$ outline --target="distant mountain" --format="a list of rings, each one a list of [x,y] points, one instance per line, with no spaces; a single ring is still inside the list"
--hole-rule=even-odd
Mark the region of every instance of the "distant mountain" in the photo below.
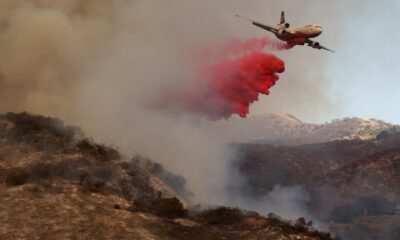
[[[390,237],[385,238],[381,236],[391,236],[396,233],[400,233],[400,175],[400,133],[385,130],[386,134],[380,134],[379,138],[364,140],[359,139],[345,140],[297,146],[279,146],[267,144],[233,144],[239,154],[239,160],[235,160],[235,165],[247,184],[242,185],[235,191],[253,198],[261,198],[266,195],[276,186],[302,186],[310,195],[309,210],[322,221],[331,223],[333,231],[338,233],[346,239],[399,239]],[[358,120],[343,121],[351,124]]]
[[[236,118],[220,124],[225,128],[227,139],[234,142],[264,143],[278,145],[297,145],[317,143],[328,142],[337,140],[368,139],[376,138],[379,133],[394,128],[398,128],[398,126],[387,123],[380,120],[373,119],[353,118],[347,118],[333,121],[328,123],[318,124],[305,123],[290,114],[265,114],[260,116],[254,116],[247,119],[242,119]]]
[[[396,184],[400,179],[400,137],[399,133],[383,139],[365,140],[343,140],[331,142],[296,146],[276,146],[268,144],[233,144],[240,157],[238,164],[240,170],[247,179],[247,192],[256,196],[267,194],[275,185],[290,186],[296,185],[309,186],[311,190],[321,186],[336,187],[336,193],[340,193],[342,201],[346,201],[357,198],[366,194],[377,194],[384,195],[400,204],[400,189]]]

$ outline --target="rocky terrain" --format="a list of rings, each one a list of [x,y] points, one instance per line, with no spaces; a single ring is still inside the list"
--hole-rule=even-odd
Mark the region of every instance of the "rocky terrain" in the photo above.
[[[390,131],[398,131],[400,127],[378,120],[372,119],[352,118],[338,119],[328,123],[320,124],[315,124],[305,123],[290,114],[266,114],[259,116],[254,116],[247,119],[231,119],[227,122],[220,123],[225,128],[227,137],[231,142],[246,142],[279,145],[299,145],[317,143],[321,143],[339,140],[366,139],[373,139],[380,133],[385,130]]]
[[[19,114],[8,113],[0,116],[0,238],[6,239],[167,239],[209,240],[214,239],[301,239],[305,240],[334,239],[327,233],[322,233],[313,229],[312,223],[301,218],[294,222],[286,221],[273,214],[263,216],[235,208],[219,207],[201,210],[191,207],[190,202],[186,201],[191,194],[185,187],[185,179],[169,172],[160,165],[144,157],[138,156],[131,158],[122,155],[112,147],[96,143],[86,137],[79,128],[64,125],[61,120],[23,113]]]

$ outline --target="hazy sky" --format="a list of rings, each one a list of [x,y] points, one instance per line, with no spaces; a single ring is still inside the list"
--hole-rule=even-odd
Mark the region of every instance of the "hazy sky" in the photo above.
[[[400,59],[400,47],[398,44],[400,40],[400,35],[397,24],[400,13],[400,5],[399,1],[393,0],[386,0],[384,1],[370,1],[359,11],[346,13],[349,20],[348,25],[343,27],[339,34],[341,35],[340,41],[337,42],[336,47],[338,51],[334,58],[330,59],[324,70],[329,78],[333,80],[332,92],[332,96],[339,94],[344,96],[346,101],[344,105],[344,109],[343,115],[351,115],[371,117],[377,118],[396,123],[400,123],[400,112],[396,109],[399,105],[400,85],[400,69],[398,64]]]
[[[290,50],[274,52],[286,62],[286,69],[277,85],[271,89],[271,95],[262,98],[252,106],[251,113],[256,115],[268,112],[290,113],[305,121],[314,122],[328,121],[334,118],[353,116],[375,118],[400,124],[400,112],[394,111],[399,102],[396,97],[400,94],[400,83],[397,77],[399,70],[397,65],[400,48],[397,43],[400,39],[398,24],[400,13],[400,2],[395,0],[338,0],[334,1],[322,0],[170,0],[166,1],[156,0],[73,0],[54,1],[50,0],[0,0],[0,74],[0,111],[27,111],[58,116],[70,121],[72,112],[80,113],[81,101],[74,102],[76,93],[83,90],[81,85],[86,84],[85,72],[106,68],[95,63],[108,60],[107,68],[116,69],[113,65],[118,60],[110,58],[119,53],[126,57],[116,66],[122,68],[117,71],[137,80],[121,84],[123,92],[130,96],[136,91],[143,92],[141,86],[153,81],[158,89],[162,85],[172,85],[180,81],[191,81],[186,75],[188,61],[182,59],[191,51],[226,42],[233,38],[249,39],[268,36],[274,38],[272,34],[256,27],[234,16],[240,14],[267,24],[278,24],[281,9],[285,10],[288,23],[292,25],[321,24],[324,28],[324,33],[315,39],[326,47],[336,50],[335,54],[300,46]],[[96,99],[91,86],[101,86],[113,100],[122,94],[115,96],[109,91],[108,80],[102,84],[89,82],[90,89],[88,97]],[[82,9],[82,16],[76,15],[73,8]],[[127,98],[127,103],[138,100]],[[155,92],[153,84],[149,89]],[[143,79],[161,79],[156,81]]]
[[[324,110],[324,106],[317,106],[316,115],[304,114],[295,111],[293,113],[306,120],[313,121],[328,120],[335,117],[356,116],[382,119],[386,121],[400,124],[400,112],[396,109],[399,104],[400,88],[400,70],[398,66],[400,55],[400,33],[398,29],[398,22],[400,14],[400,2],[395,0],[374,1],[370,0],[341,1],[253,1],[261,6],[257,12],[249,12],[243,11],[245,15],[250,15],[267,23],[278,19],[279,9],[287,9],[287,20],[293,24],[320,23],[324,28],[324,34],[317,38],[320,43],[335,50],[336,54],[316,51],[311,49],[298,47],[288,52],[278,54],[287,61],[287,72],[281,77],[281,85],[291,84],[293,74],[302,74],[301,70],[292,66],[300,62],[307,64],[303,73],[308,75],[308,82],[324,81],[328,83],[326,89],[319,89],[325,98],[330,99],[332,106]],[[281,92],[279,84],[273,91],[272,95],[254,106],[255,113],[261,113],[268,110],[268,101],[277,104],[275,100],[287,94],[287,90]],[[296,101],[303,101],[299,96]],[[237,26],[243,28],[242,23]],[[315,66],[315,70],[309,70]],[[274,16],[271,12],[276,12]]]

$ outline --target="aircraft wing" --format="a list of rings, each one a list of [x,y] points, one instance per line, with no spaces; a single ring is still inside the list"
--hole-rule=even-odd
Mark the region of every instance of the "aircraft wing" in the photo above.
[[[322,50],[321,49],[334,53],[336,52],[332,50],[321,45],[319,45],[315,47],[314,48]],[[306,42],[309,46],[311,46],[317,42],[315,42],[313,41],[308,39]]]
[[[280,30],[276,28],[268,25],[262,24],[247,18],[239,15],[235,15],[238,17],[250,22],[254,25],[263,29],[269,31],[273,33],[276,33]]]

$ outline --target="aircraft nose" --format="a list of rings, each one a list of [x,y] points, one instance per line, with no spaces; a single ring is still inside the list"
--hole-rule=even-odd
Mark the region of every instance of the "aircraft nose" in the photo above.
[[[315,26],[314,30],[318,35],[322,33],[323,32],[323,28],[320,26]]]

